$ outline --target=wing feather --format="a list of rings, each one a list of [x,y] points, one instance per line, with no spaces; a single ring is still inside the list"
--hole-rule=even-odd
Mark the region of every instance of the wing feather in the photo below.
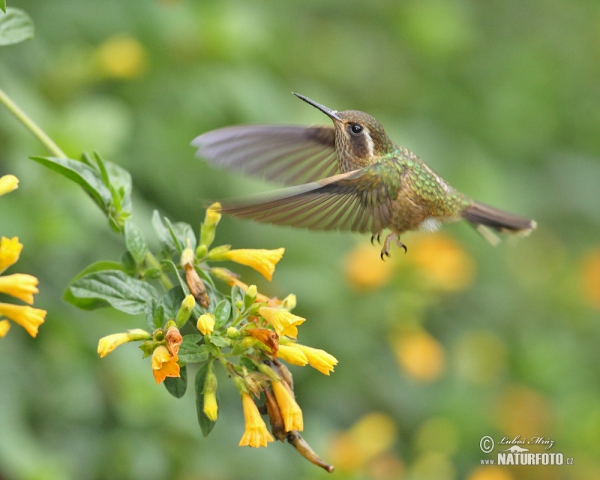
[[[197,156],[207,159],[213,165],[254,175],[288,185],[313,182],[340,173],[335,148],[335,135],[333,127],[327,126],[301,127],[299,126],[261,125],[257,126],[237,126],[220,129],[205,133],[192,141],[192,146],[198,148]]]

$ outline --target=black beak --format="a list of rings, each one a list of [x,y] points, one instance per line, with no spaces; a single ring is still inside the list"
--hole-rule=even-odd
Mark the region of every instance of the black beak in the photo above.
[[[342,121],[342,119],[337,115],[337,111],[328,108],[300,94],[293,92],[297,97],[304,101],[313,106],[324,113],[331,118],[338,121]]]

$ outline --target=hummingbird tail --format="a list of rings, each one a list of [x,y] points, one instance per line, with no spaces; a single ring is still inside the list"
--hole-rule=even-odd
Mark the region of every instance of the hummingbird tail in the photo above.
[[[537,224],[534,220],[524,218],[484,204],[476,202],[462,211],[461,216],[472,224],[484,238],[494,245],[498,243],[498,239],[489,229],[495,230],[499,232],[515,234],[519,236],[526,236],[530,234],[532,230],[536,228]]]

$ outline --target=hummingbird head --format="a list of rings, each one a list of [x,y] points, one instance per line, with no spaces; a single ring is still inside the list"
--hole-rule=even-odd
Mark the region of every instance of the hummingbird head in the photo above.
[[[296,96],[323,112],[333,120],[335,131],[335,141],[336,151],[343,171],[358,169],[374,163],[394,149],[394,144],[388,137],[380,123],[372,116],[360,111],[350,110],[338,112],[315,102],[302,95],[295,93]]]

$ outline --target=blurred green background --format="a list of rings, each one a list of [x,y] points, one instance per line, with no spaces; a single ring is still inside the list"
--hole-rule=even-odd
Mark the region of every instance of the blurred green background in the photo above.
[[[147,229],[152,208],[197,227],[204,215],[201,201],[268,189],[268,184],[211,168],[195,158],[189,141],[207,130],[238,123],[327,123],[328,119],[290,94],[296,90],[336,110],[361,109],[377,117],[395,141],[413,150],[456,188],[479,200],[537,219],[539,228],[527,239],[492,248],[465,224],[447,225],[439,235],[405,234],[408,255],[396,248],[385,265],[366,235],[303,232],[223,218],[216,241],[240,248],[287,248],[271,284],[243,266],[237,269],[247,283],[257,283],[261,292],[281,298],[292,291],[299,299],[295,313],[307,318],[298,341],[327,350],[340,360],[330,378],[310,368],[292,367],[298,401],[305,413],[305,437],[320,455],[338,467],[333,477],[305,461],[286,443],[258,450],[237,447],[243,428],[241,405],[234,387],[220,374],[220,418],[211,436],[202,439],[191,393],[178,401],[154,383],[148,362],[132,344],[100,360],[95,351],[100,336],[146,325],[144,320],[105,310],[82,312],[60,301],[67,282],[93,260],[118,259],[125,248],[81,189],[26,157],[46,152],[6,110],[0,107],[0,174],[15,173],[21,182],[18,190],[0,199],[0,235],[18,237],[25,246],[19,262],[10,272],[28,272],[41,279],[36,306],[49,312],[36,340],[15,325],[0,343],[0,479],[322,479],[600,479],[600,239],[600,5],[597,1],[497,0],[328,1],[278,2],[273,0],[175,1],[14,0],[8,4],[27,10],[36,24],[36,39],[0,50],[0,86],[73,157],[93,149],[132,172],[134,183],[134,220]],[[479,442],[483,435],[553,439],[552,451],[574,459],[574,466],[483,467]]]

